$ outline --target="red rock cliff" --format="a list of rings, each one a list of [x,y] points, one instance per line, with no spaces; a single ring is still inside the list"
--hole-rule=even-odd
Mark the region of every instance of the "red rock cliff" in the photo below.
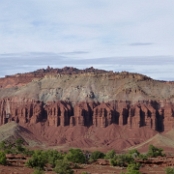
[[[94,68],[90,68],[83,70],[79,70],[75,68],[67,67],[60,69],[55,69],[48,67],[46,70],[42,69],[31,73],[21,74],[10,76],[0,79],[0,125],[13,121],[24,124],[35,124],[41,122],[46,124],[51,127],[79,126],[105,128],[112,124],[118,125],[121,127],[126,126],[132,129],[143,127],[146,127],[153,130],[162,131],[170,130],[174,125],[174,86],[173,82],[169,83],[161,81],[156,81],[148,77],[139,74],[126,72],[118,73],[109,72],[101,70],[95,70]]]
[[[69,102],[59,101],[49,102],[45,104],[43,102],[23,99],[25,100],[19,102],[15,100],[6,98],[0,101],[0,125],[6,124],[11,121],[16,121],[17,123],[28,124],[35,124],[39,122],[43,122],[50,126],[58,127],[61,126],[75,126],[79,125],[87,127],[93,126],[95,127],[104,128],[112,124],[116,124],[120,126],[127,126],[130,128],[135,129],[133,128],[147,127],[154,130],[160,131],[169,130],[174,127],[174,106],[167,103],[159,108],[160,102],[157,107],[152,106],[151,102],[147,103],[140,102],[132,105],[131,102],[112,101],[107,103],[91,102],[80,102],[74,106]]]

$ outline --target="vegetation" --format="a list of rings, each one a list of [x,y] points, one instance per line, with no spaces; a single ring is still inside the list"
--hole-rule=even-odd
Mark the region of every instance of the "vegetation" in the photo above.
[[[112,151],[108,151],[105,156],[105,159],[110,159],[114,158],[116,154],[115,150],[110,150]]]
[[[57,160],[63,160],[65,155],[65,154],[62,153],[57,151],[58,150],[47,150],[49,151],[45,151],[44,150],[43,155],[46,159],[46,162],[50,164],[52,164],[50,165],[54,168],[56,165]]]
[[[58,160],[54,169],[54,171],[58,174],[72,174],[75,172],[70,168],[70,164],[64,161],[60,160]]]
[[[168,167],[167,169],[166,167],[165,173],[168,174],[174,174],[174,168],[172,168]]]
[[[126,174],[142,174],[139,172],[140,164],[139,163],[132,163],[128,165]]]
[[[31,157],[29,159],[26,163],[26,166],[33,168],[35,168],[33,174],[43,174],[44,169],[47,165],[53,168],[54,171],[58,174],[72,174],[75,172],[71,169],[74,169],[81,168],[80,164],[85,163],[89,160],[91,162],[93,162],[100,158],[104,158],[110,161],[110,164],[113,166],[127,167],[127,169],[126,173],[121,172],[123,173],[121,174],[142,174],[139,172],[140,164],[136,162],[139,159],[145,161],[143,160],[148,160],[149,157],[153,157],[164,156],[163,149],[150,145],[147,154],[141,154],[135,149],[123,154],[118,154],[113,150],[109,151],[105,154],[99,151],[95,151],[91,153],[87,152],[90,157],[91,158],[87,159],[86,160],[86,156],[81,149],[70,149],[66,153],[64,152],[59,152],[56,150],[36,150],[32,151],[28,149],[24,146],[24,141],[21,139],[19,139],[14,142],[6,142],[4,141],[0,143],[0,164],[3,165],[7,164],[6,155],[7,154],[23,154]],[[174,168],[166,168],[166,174],[174,174]],[[88,172],[83,171],[82,174],[87,174]]]
[[[148,159],[148,158],[147,154],[141,154],[137,157],[140,159],[144,161]]]
[[[82,151],[83,150],[77,149],[70,149],[67,154],[66,154],[64,159],[67,161],[75,163],[85,163],[85,157]]]
[[[115,155],[115,157],[111,159],[110,160],[110,164],[113,166],[120,166],[121,167],[126,166],[130,163],[133,163],[134,161],[134,157],[133,159],[132,155],[128,154],[122,154],[120,155]]]
[[[105,156],[105,154],[99,151],[94,151],[93,153],[92,151],[89,161],[92,162],[93,162],[100,158],[104,158]]]
[[[43,170],[37,169],[36,168],[32,174],[44,174]]]
[[[163,154],[163,149],[155,147],[156,146],[150,145],[149,146],[149,147],[147,155],[148,157],[152,157],[165,156],[165,154]]]
[[[24,145],[24,140],[20,139],[18,139],[14,142],[6,141],[2,141],[0,144],[0,151],[2,151],[6,154],[23,154],[27,153],[27,150]]]
[[[120,173],[123,174],[141,174],[140,170],[139,172],[140,164],[138,163],[132,163],[127,166],[127,170],[126,173],[122,172]]]
[[[139,156],[140,154],[140,152],[138,150],[134,149],[132,151],[131,149],[128,153],[130,156],[131,154],[133,158],[135,158]]]
[[[0,151],[0,163],[1,165],[5,165],[6,163],[6,158],[5,153]]]
[[[47,162],[47,157],[43,151],[39,150],[35,150],[34,153],[30,159],[26,162],[26,166],[29,167],[33,168],[44,169],[44,167]]]

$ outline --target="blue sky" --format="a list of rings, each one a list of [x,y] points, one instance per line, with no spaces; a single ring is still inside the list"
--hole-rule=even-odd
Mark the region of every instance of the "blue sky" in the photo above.
[[[32,0],[0,0],[0,76],[29,71],[41,68],[45,68],[49,65],[54,67],[73,66],[80,68],[85,68],[91,66],[98,68],[106,69],[116,71],[126,71],[142,73],[156,79],[169,80],[174,80],[174,0],[115,0]]]

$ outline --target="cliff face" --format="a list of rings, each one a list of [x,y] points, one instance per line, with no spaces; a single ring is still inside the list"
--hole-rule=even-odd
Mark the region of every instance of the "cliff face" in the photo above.
[[[91,68],[81,71],[73,68],[55,69],[48,68],[47,70],[39,70],[33,73],[29,73],[11,76],[0,79],[0,126],[9,122],[14,121],[24,126],[35,125],[40,123],[49,127],[59,128],[68,127],[72,129],[79,126],[89,129],[91,128],[98,130],[99,128],[103,129],[114,125],[131,130],[137,130],[140,128],[145,128],[154,131],[168,131],[174,127],[174,83],[156,81],[140,74],[133,74],[125,72],[119,73],[108,72]]]
[[[49,102],[45,104],[42,101],[24,100],[20,102],[16,101],[13,101],[13,97],[12,99],[4,99],[0,101],[0,125],[13,121],[24,124],[35,124],[39,122],[43,122],[52,127],[67,126],[83,126],[88,127],[92,126],[102,128],[104,128],[112,124],[116,124],[120,126],[126,126],[131,129],[143,127],[158,131],[171,130],[174,126],[174,105],[166,103],[162,108],[159,103],[147,102],[140,102],[133,105],[129,102],[121,101],[114,101],[106,103],[92,102],[79,102],[73,107],[70,102],[61,101],[57,101]]]

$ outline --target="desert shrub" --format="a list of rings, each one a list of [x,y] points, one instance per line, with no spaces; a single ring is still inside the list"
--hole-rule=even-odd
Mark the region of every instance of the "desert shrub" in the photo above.
[[[168,174],[174,174],[174,168],[171,168],[169,167],[165,169],[165,173]]]
[[[5,152],[7,154],[24,154],[24,153],[26,150],[25,146],[22,144],[24,144],[24,140],[23,140],[19,138],[18,140],[17,138],[17,140],[13,142],[7,141],[2,141],[0,144],[0,150]]]
[[[44,174],[44,171],[39,169],[35,169],[33,173],[31,174]]]
[[[19,140],[18,138],[15,142],[16,151],[19,153],[23,153],[25,151],[25,147],[23,146],[24,142],[24,140],[19,138]]]
[[[64,159],[65,161],[69,161],[75,163],[85,163],[85,157],[83,153],[80,149],[70,149],[66,155],[65,155]]]
[[[141,154],[137,157],[142,160],[143,160],[143,161],[148,159],[147,155],[145,154]]]
[[[75,172],[70,168],[70,164],[62,160],[57,160],[56,165],[54,169],[54,171],[58,174],[72,174]]]
[[[128,164],[127,170],[126,174],[141,174],[141,172],[139,172],[140,164],[138,163],[130,163],[132,164]]]
[[[0,143],[0,151],[4,151],[6,148],[6,143],[7,142],[3,141],[1,142]]]
[[[140,154],[138,150],[134,149],[132,151],[131,149],[128,153],[130,156],[131,154],[133,158],[138,157]]]
[[[46,164],[48,159],[47,158],[47,157],[44,153],[43,151],[39,150],[35,150],[34,153],[30,159],[26,162],[26,166],[33,168],[43,169],[45,165]]]
[[[117,153],[113,150],[109,151],[108,151],[105,156],[105,159],[110,159],[114,158],[114,157],[116,154]]]
[[[0,163],[1,165],[5,165],[6,163],[6,157],[5,153],[0,151]]]
[[[15,154],[16,152],[16,151],[13,147],[13,143],[4,141],[3,140],[0,144],[0,150],[4,152],[5,154],[10,153]]]
[[[113,166],[117,166],[117,161],[113,158],[111,159],[110,160],[110,165]]]
[[[139,170],[140,166],[140,164],[138,163],[132,163],[128,165],[127,168],[129,170]]]
[[[156,146],[150,145],[149,146],[147,156],[150,157],[156,157],[161,156],[165,156],[165,154],[163,154],[163,149],[155,147]]]
[[[130,163],[134,163],[135,162],[134,158],[132,154],[126,154],[125,153],[124,158],[125,163],[130,164]]]
[[[34,151],[33,150],[25,149],[23,153],[24,154],[28,156],[32,156],[34,153]]]
[[[64,156],[61,152],[59,152],[56,150],[49,150],[45,152],[45,156],[47,157],[47,162],[53,166],[51,167],[55,167],[57,159],[58,160],[63,160]]]
[[[94,151],[93,153],[92,151],[89,161],[91,162],[95,161],[100,158],[104,158],[105,156],[105,154],[99,151]]]
[[[118,166],[123,167],[121,166],[126,166],[131,163],[134,163],[134,159],[131,154],[123,154],[121,155],[115,155],[114,158],[113,157],[110,161],[110,164],[113,166]]]

